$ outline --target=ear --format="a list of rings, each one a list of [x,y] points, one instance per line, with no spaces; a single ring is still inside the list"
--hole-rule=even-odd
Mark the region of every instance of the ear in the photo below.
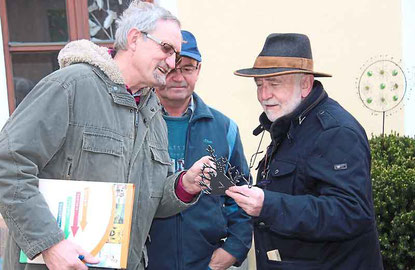
[[[135,51],[137,48],[137,41],[140,37],[141,38],[142,33],[136,28],[131,28],[128,33],[127,36],[127,48],[133,50],[131,51]]]
[[[314,76],[309,74],[304,74],[301,79],[300,83],[301,91],[301,97],[304,98],[308,96],[312,89],[314,81]]]
[[[197,75],[199,75],[202,65],[202,64],[200,61],[198,64]]]

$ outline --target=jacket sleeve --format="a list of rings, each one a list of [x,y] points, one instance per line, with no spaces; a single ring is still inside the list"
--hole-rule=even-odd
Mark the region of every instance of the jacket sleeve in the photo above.
[[[310,156],[304,161],[305,165],[304,180],[305,184],[313,183],[315,194],[303,195],[292,195],[264,190],[265,195],[263,208],[257,221],[263,222],[266,226],[270,226],[270,230],[287,237],[292,237],[310,241],[316,240],[321,241],[334,241],[351,239],[373,228],[374,219],[371,192],[370,167],[370,151],[365,135],[349,128],[343,127],[337,127],[323,132],[319,137]]]
[[[225,195],[225,199],[224,216],[227,218],[228,232],[227,238],[222,248],[238,259],[236,265],[240,265],[244,261],[251,246],[252,240],[252,224],[251,219],[236,203],[233,199]],[[245,158],[238,130],[233,138],[235,138],[233,147],[230,148],[233,149],[231,154],[230,163],[240,172],[244,174],[247,179],[250,179],[249,169]],[[241,181],[240,185],[247,184],[242,182]]]
[[[64,141],[69,121],[69,108],[68,95],[65,89],[57,81],[48,81],[44,79],[39,83],[19,106],[9,119],[0,134],[0,209],[10,231],[11,235],[18,245],[30,259],[39,253],[64,239],[63,233],[58,226],[56,220],[51,213],[45,200],[38,190],[38,175],[52,157],[60,148]]]
[[[165,182],[162,198],[156,213],[155,218],[164,218],[172,216],[186,209],[197,202],[200,196],[200,193],[194,197],[192,201],[188,203],[183,202],[177,197],[176,192],[176,186],[178,182],[179,178],[181,172],[179,172],[174,174],[170,174]]]

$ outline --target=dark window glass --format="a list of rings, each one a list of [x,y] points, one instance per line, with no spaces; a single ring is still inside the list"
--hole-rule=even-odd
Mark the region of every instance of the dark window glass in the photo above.
[[[97,42],[103,41],[107,42],[109,41],[113,41],[115,37],[115,21],[128,6],[129,1],[115,0],[88,0],[89,26],[89,30],[92,41]]]
[[[10,42],[63,42],[68,41],[68,31],[65,0],[6,0],[10,39]]]
[[[60,68],[57,61],[58,52],[46,52],[44,53],[16,53],[12,54],[13,78],[14,85],[15,91],[15,101],[17,106],[22,100],[30,91],[42,78],[56,70]]]

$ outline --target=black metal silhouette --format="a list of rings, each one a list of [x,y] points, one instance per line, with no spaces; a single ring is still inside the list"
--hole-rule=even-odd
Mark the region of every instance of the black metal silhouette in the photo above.
[[[212,195],[225,195],[225,191],[230,187],[236,185],[242,181],[251,186],[250,181],[245,178],[244,174],[242,174],[233,166],[229,162],[227,158],[221,157],[219,158],[214,154],[215,150],[209,145],[206,150],[209,153],[210,159],[214,164],[214,166],[204,164],[202,168],[202,174],[200,175],[202,179],[199,183],[201,186],[207,188],[203,190],[204,193]],[[205,182],[204,180],[210,181],[210,185]],[[208,177],[205,175],[207,173]]]

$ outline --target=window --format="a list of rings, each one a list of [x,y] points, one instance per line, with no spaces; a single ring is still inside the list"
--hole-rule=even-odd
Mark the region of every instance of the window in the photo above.
[[[115,20],[129,4],[131,0],[29,0],[0,0],[0,11],[6,70],[9,111],[10,115],[20,102],[40,79],[59,68],[57,60],[58,53],[69,41],[80,39],[89,39],[103,46],[112,46],[115,32]],[[146,2],[153,2],[152,0]]]

